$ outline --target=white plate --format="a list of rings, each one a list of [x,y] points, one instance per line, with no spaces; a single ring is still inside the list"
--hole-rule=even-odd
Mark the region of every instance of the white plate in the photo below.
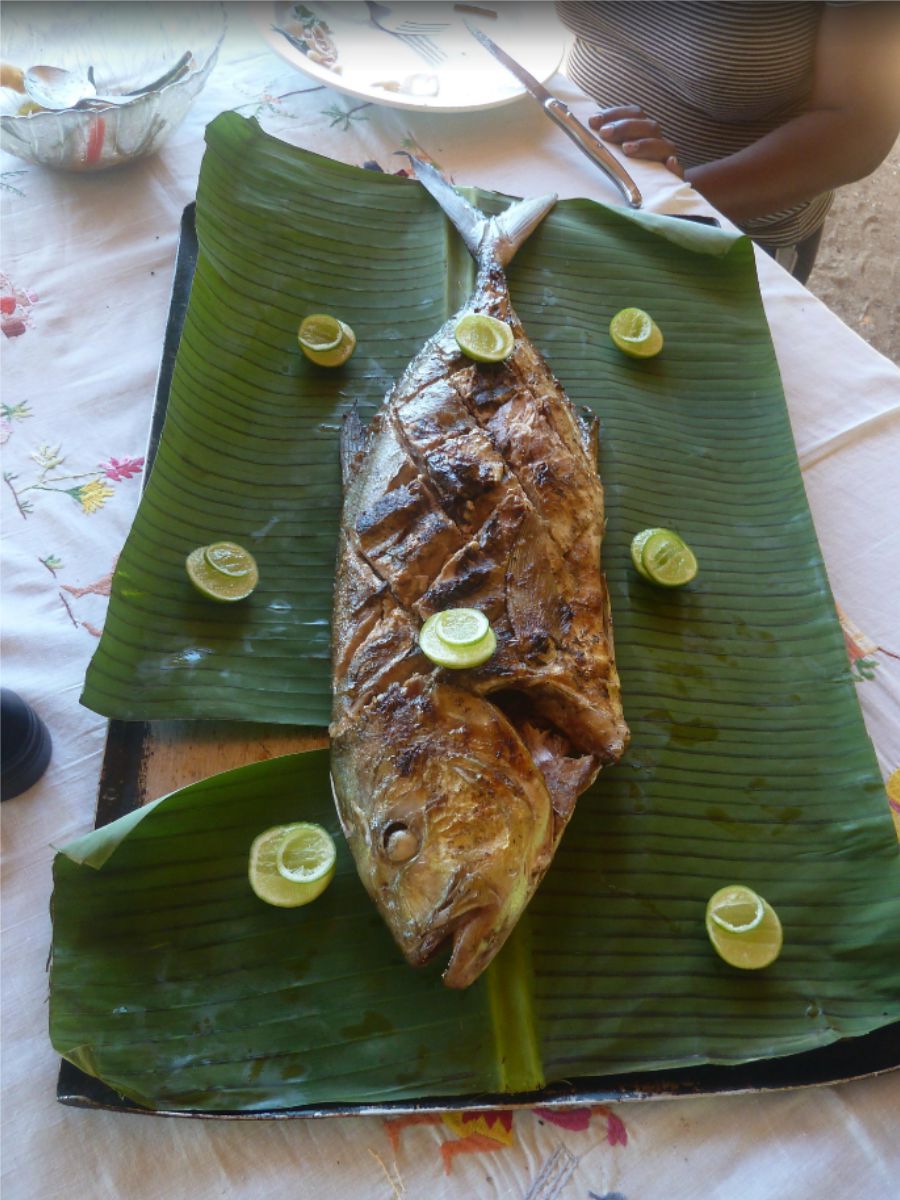
[[[275,3],[259,7],[263,33],[270,47],[289,63],[321,83],[345,93],[388,106],[419,111],[464,112],[504,105],[525,94],[523,86],[475,40],[463,22],[464,18],[477,25],[542,83],[556,72],[562,57],[566,38],[550,3],[510,3],[505,0],[472,0],[471,6],[496,12],[496,18],[461,11],[452,3],[388,3],[390,16],[378,18],[389,24],[399,20],[436,26],[427,34],[443,56],[438,64],[429,62],[403,40],[374,26],[367,5],[359,0],[311,3]]]

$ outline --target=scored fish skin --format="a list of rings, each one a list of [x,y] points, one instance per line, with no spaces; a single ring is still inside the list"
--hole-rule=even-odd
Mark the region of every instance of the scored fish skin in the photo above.
[[[338,555],[333,628],[332,775],[338,814],[362,880],[408,961],[419,966],[452,940],[446,985],[468,987],[500,949],[548,867],[576,803],[603,765],[617,762],[628,741],[614,659],[608,595],[599,561],[604,519],[602,488],[596,470],[596,430],[582,422],[513,311],[502,266],[535,224],[536,203],[489,222],[429,169],[417,163],[415,171],[453,219],[479,263],[475,288],[467,304],[428,341],[399,379],[365,433],[354,412],[345,422],[342,450],[345,495]],[[436,611],[464,605],[485,612],[497,636],[497,652],[479,668],[454,672],[436,666],[418,648],[418,634],[424,620]],[[475,311],[509,322],[516,340],[511,356],[499,365],[478,364],[462,355],[452,334],[462,314]]]

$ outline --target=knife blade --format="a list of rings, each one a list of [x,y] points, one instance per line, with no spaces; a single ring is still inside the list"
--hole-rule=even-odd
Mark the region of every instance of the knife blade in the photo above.
[[[612,181],[632,208],[642,208],[643,198],[633,179],[601,141],[575,117],[566,103],[555,96],[529,72],[510,56],[489,37],[464,17],[464,22],[470,33],[508,70],[515,76],[541,105],[544,111],[570,138]]]

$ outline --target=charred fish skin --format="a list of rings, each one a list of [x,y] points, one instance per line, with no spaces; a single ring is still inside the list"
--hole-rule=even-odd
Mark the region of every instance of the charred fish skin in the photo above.
[[[332,774],[337,811],[361,879],[409,963],[420,966],[452,942],[444,983],[454,988],[471,985],[499,950],[546,872],[579,796],[604,766],[619,761],[628,741],[615,662],[608,594],[599,561],[604,525],[603,491],[596,469],[596,429],[584,425],[512,309],[503,267],[556,199],[519,201],[492,221],[472,207],[431,168],[416,162],[416,173],[451,218],[477,261],[476,285],[466,305],[429,339],[397,381],[367,431],[353,412],[345,421],[342,440],[344,499],[338,552],[333,627]],[[449,671],[431,664],[418,647],[420,625],[434,612],[453,606],[477,607],[487,615],[497,635],[497,652],[473,670]],[[474,310],[509,322],[516,338],[511,356],[499,365],[476,364],[461,354],[452,333],[461,315]]]

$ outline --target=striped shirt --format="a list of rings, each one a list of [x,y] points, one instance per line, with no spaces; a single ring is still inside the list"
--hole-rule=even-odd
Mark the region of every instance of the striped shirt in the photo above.
[[[824,4],[813,2],[686,2],[679,0],[632,2],[557,2],[557,10],[565,25],[575,34],[565,69],[572,80],[603,107],[636,103],[659,122],[665,137],[672,141],[685,168],[734,154],[802,111],[812,85],[816,37]],[[834,198],[830,192],[778,212],[739,223],[754,238],[777,247],[792,245],[819,229]]]

